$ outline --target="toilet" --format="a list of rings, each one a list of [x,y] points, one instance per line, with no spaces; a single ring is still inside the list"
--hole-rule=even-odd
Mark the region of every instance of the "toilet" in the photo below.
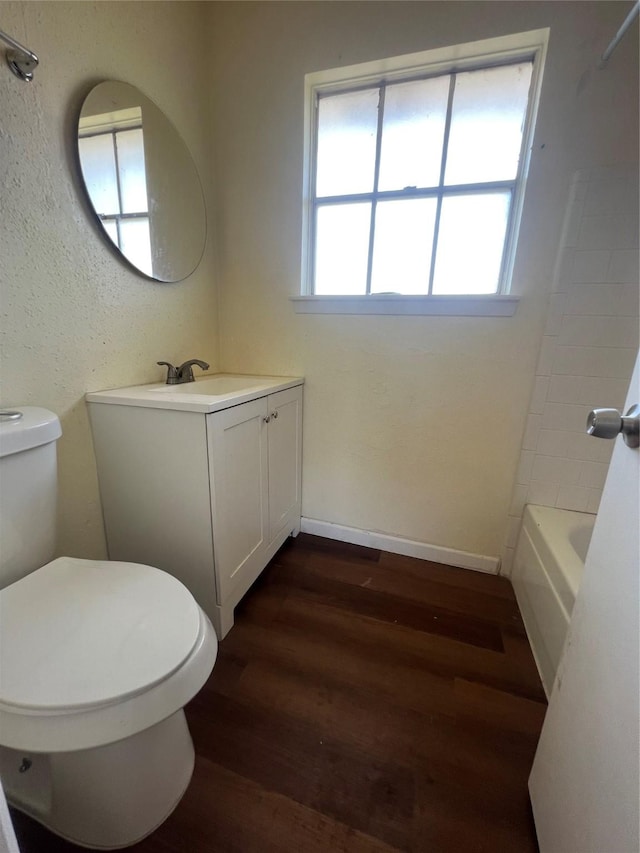
[[[45,409],[25,406],[16,412],[0,412],[0,774],[8,802],[57,834],[84,847],[107,850],[130,846],[156,829],[174,809],[189,785],[194,765],[194,751],[183,708],[205,683],[213,668],[217,652],[217,638],[209,620],[188,591],[177,579],[158,569],[138,564],[62,557],[53,560],[56,520],[56,442],[62,433],[58,417]]]

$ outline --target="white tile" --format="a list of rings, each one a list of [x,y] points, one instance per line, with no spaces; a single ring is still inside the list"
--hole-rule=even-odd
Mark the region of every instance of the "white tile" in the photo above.
[[[565,216],[562,238],[563,245],[567,247],[572,247],[577,246],[585,202],[586,194],[578,192],[576,187],[571,195]]]
[[[638,296],[639,290],[637,285],[629,284],[608,283],[610,284],[571,285],[567,294],[566,314],[578,315],[627,316],[637,316]]]
[[[506,544],[508,548],[515,548],[516,546],[522,522],[521,517],[509,517]]]
[[[627,379],[592,377],[585,377],[580,380],[579,398],[576,402],[585,404],[592,408],[621,408],[624,404],[628,389],[629,383]]]
[[[603,350],[587,347],[564,346],[560,345],[556,347],[553,364],[552,375],[595,375],[592,370],[592,365]]]
[[[621,214],[628,213],[632,215],[637,215],[638,211],[638,175],[637,170],[635,173],[628,171],[626,177],[622,177],[611,182],[610,193],[611,212]]]
[[[562,346],[619,347],[637,347],[638,341],[638,323],[636,318],[630,317],[579,315],[564,315],[561,330],[556,342]]]
[[[611,182],[613,181],[632,182],[637,186],[638,180],[638,166],[634,163],[618,163],[605,165],[595,167],[589,171],[589,181],[598,181]]]
[[[592,179],[589,183],[584,206],[584,215],[612,215],[616,213],[632,212],[637,209],[637,182],[630,181],[628,177],[607,178],[601,179]]]
[[[542,417],[541,428],[552,430],[563,430],[575,432],[581,432],[584,430],[589,408],[585,406],[579,405],[549,402],[545,405],[545,409]]]
[[[636,348],[563,346],[557,345],[553,357],[553,374],[562,374],[622,378],[630,379],[636,356]]]
[[[639,251],[636,249],[628,249],[624,250],[617,250],[612,253],[607,275],[607,281],[612,282],[637,284],[639,280]]]
[[[509,578],[511,575],[513,565],[514,553],[514,548],[506,548],[501,558],[500,570],[499,571],[500,575]]]
[[[509,509],[509,516],[520,516],[522,515],[527,498],[528,486],[521,484],[517,484],[514,489],[511,502]]]
[[[553,293],[549,301],[547,316],[547,320],[544,335],[558,335],[561,327],[562,317],[566,310],[567,300],[567,293]]]
[[[615,247],[616,237],[616,227],[615,218],[610,215],[593,215],[589,216],[585,216],[581,219],[577,242],[578,249],[587,249],[594,250],[603,249],[608,250]]]
[[[546,402],[550,378],[549,376],[536,376],[529,411],[535,414],[542,414],[545,402]]]
[[[571,281],[571,276],[575,254],[575,249],[565,247],[558,252],[554,269],[553,280],[553,290],[559,292],[564,292]]]
[[[587,508],[591,494],[590,489],[577,486],[561,486],[559,489],[556,504],[557,507],[565,509],[583,512],[587,511]]]
[[[574,185],[581,184],[583,188],[586,196],[586,191],[588,183],[591,179],[592,173],[592,169],[588,168],[584,168],[575,171],[573,177],[573,181]]]
[[[516,478],[516,482],[519,484],[528,484],[531,478],[531,471],[535,455],[535,450],[523,450],[521,453]]]
[[[613,212],[613,207],[611,201],[611,195],[610,180],[601,178],[598,180],[590,180],[587,191],[587,195],[585,203],[585,215],[605,215]]]
[[[637,211],[634,213],[616,214],[613,218],[615,234],[613,242],[609,248],[616,249],[638,249],[640,240],[639,235],[639,220]]]
[[[568,457],[568,449],[574,435],[575,434],[567,431],[553,430],[546,430],[542,429],[539,434],[537,448],[537,453],[546,456]]]
[[[611,252],[604,250],[577,250],[575,254],[571,271],[571,282],[576,283],[582,282],[587,283],[607,282],[607,272],[609,268]]]
[[[536,374],[542,376],[548,376],[551,372],[554,364],[555,354],[555,338],[550,336],[545,335],[543,338],[537,364]]]
[[[526,498],[527,503],[530,503],[545,506],[555,506],[559,489],[558,485],[539,481],[531,481]]]
[[[572,440],[568,443],[567,454],[568,458],[580,459],[586,461],[609,463],[614,446],[614,442],[596,438],[585,433],[581,434],[572,433]]]
[[[581,313],[598,313],[604,315],[610,315],[632,317],[637,317],[640,298],[640,289],[637,283],[610,283],[606,285],[599,285],[587,286],[593,288],[591,307],[598,310],[585,311]],[[594,288],[601,288],[599,294]],[[579,284],[578,288],[586,286]],[[588,302],[584,304],[588,307]]]
[[[597,463],[583,463],[582,461],[558,457],[536,455],[532,469],[532,482],[539,481],[561,485],[578,485],[582,469],[584,464],[599,464]]]
[[[580,403],[584,401],[581,398],[581,385],[583,381],[583,377],[579,376],[563,375],[554,374],[550,378],[547,400],[550,402],[575,403]]]
[[[540,430],[543,416],[535,414],[529,414],[527,419],[522,446],[522,450],[535,450],[537,446],[538,434]]]
[[[595,489],[591,489],[590,494],[587,505],[587,512],[596,513],[598,512],[601,499],[602,495],[602,490]]]
[[[640,289],[637,284],[630,284],[626,285],[616,285],[616,289],[618,294],[618,299],[617,310],[620,315],[625,316],[638,317],[640,312]]]
[[[562,375],[552,375],[550,380],[547,398],[548,402],[560,402],[570,404],[584,405],[590,408],[599,407],[619,407],[624,404],[628,387],[628,381],[624,379]]]
[[[610,286],[606,284],[600,284],[592,285],[582,284],[580,285],[572,285],[569,289],[568,294],[567,309],[566,313],[574,315],[605,315],[610,313],[610,305],[611,301]]]
[[[604,485],[609,467],[608,464],[597,462],[582,462],[583,467],[578,481],[579,485],[584,486],[589,488],[602,489]]]

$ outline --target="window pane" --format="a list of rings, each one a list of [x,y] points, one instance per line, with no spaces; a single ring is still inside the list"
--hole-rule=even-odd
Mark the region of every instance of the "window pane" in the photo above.
[[[448,76],[388,86],[385,95],[379,182],[379,189],[383,191],[402,189],[406,187],[431,187],[439,184],[445,123],[450,77]]]
[[[395,292],[405,294],[427,294],[428,287],[437,199],[418,199],[382,202],[377,204],[371,292]]]
[[[132,264],[148,275],[152,276],[152,268],[149,226],[149,220],[145,218],[120,220],[121,249],[123,253]]]
[[[315,293],[320,295],[365,294],[368,254],[371,207],[369,203],[321,206],[317,212],[315,275]]]
[[[127,130],[116,133],[116,141],[118,152],[118,164],[120,175],[123,213],[133,213],[146,212],[148,209],[145,166],[143,135],[142,129]]]
[[[342,195],[372,191],[374,178],[379,90],[377,88],[320,98],[318,109],[318,138],[316,196]]]
[[[517,171],[533,63],[526,62],[515,65],[477,70],[456,75],[445,179],[445,185],[514,179]]]
[[[92,136],[78,139],[80,161],[84,181],[95,211],[100,215],[119,213],[119,207],[113,141],[111,134]]]
[[[511,195],[507,192],[482,195],[465,195],[443,198],[438,239],[433,294],[484,294],[497,292]]]
[[[116,221],[113,219],[104,219],[101,220],[103,227],[114,244],[118,247],[118,235]]]

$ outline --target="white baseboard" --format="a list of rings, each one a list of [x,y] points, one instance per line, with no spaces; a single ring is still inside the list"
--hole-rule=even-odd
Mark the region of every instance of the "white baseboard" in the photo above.
[[[481,555],[384,534],[303,517],[301,521],[301,531],[327,538],[421,559],[492,574],[499,574],[499,557]]]

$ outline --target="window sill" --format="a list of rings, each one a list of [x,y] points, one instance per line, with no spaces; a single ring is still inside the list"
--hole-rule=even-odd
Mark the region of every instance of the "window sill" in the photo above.
[[[494,295],[417,296],[409,295],[372,294],[367,296],[300,296],[290,297],[296,314],[366,314],[391,315],[485,316],[514,316],[520,298],[514,296]]]

